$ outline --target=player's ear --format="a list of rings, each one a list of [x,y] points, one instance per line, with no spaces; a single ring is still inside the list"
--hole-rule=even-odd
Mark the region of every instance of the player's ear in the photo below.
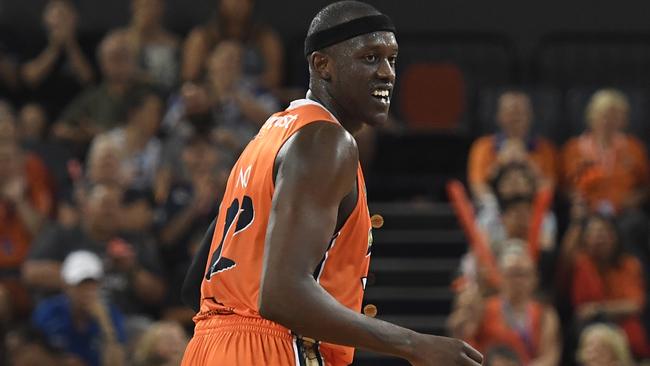
[[[331,68],[332,66],[330,57],[324,53],[318,51],[314,51],[310,56],[311,63],[314,71],[319,75],[321,79],[326,80],[331,80]]]

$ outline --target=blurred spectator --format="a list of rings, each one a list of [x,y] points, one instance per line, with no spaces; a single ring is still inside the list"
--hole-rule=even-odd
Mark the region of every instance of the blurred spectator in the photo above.
[[[572,286],[570,295],[577,319],[581,323],[597,320],[606,320],[618,324],[626,333],[634,353],[639,356],[648,356],[648,340],[640,316],[646,300],[644,274],[639,260],[625,252],[613,221],[601,215],[592,215],[587,218],[582,228],[574,226],[567,233],[567,238],[564,242],[562,262],[570,268]],[[564,283],[566,278],[561,279]]]
[[[103,286],[108,291],[111,300],[127,315],[146,314],[151,306],[158,305],[164,296],[165,292],[158,255],[153,244],[141,235],[120,234],[120,223],[119,216],[121,212],[122,191],[118,186],[96,185],[90,189],[82,203],[82,213],[80,223],[71,229],[57,225],[43,233],[35,242],[23,267],[23,277],[25,282],[36,289],[55,291],[63,288],[60,272],[61,264],[68,254],[77,250],[89,250],[101,256],[106,262],[106,274],[103,281]]]
[[[180,322],[184,325],[190,325],[195,312],[181,303],[181,289],[184,278],[194,253],[203,235],[218,211],[218,207],[229,171],[223,166],[222,155],[211,144],[207,137],[198,135],[188,141],[183,149],[181,165],[176,168],[181,173],[171,184],[164,202],[156,211],[155,227],[158,234],[162,256],[167,270],[169,288],[164,317]]]
[[[53,131],[54,135],[59,138],[79,143],[83,146],[89,143],[94,136],[111,128],[121,125],[124,121],[124,105],[131,95],[147,88],[145,84],[137,80],[136,75],[137,65],[135,56],[130,48],[128,38],[123,34],[113,32],[106,36],[98,47],[98,59],[103,77],[102,83],[95,87],[87,88],[68,105],[55,125]]]
[[[18,64],[17,59],[18,57],[9,50],[4,43],[0,42],[0,94],[6,98],[9,97],[15,97],[18,87]]]
[[[607,324],[594,324],[585,328],[582,332],[580,338],[579,347],[577,353],[577,360],[584,366],[635,366],[625,334],[618,327]]]
[[[137,231],[149,229],[153,219],[153,198],[150,186],[139,186],[132,184],[138,176],[130,175],[128,170],[130,161],[125,158],[124,146],[120,146],[119,140],[108,138],[106,139],[97,139],[88,155],[86,180],[77,184],[72,198],[73,200],[82,200],[89,186],[100,184],[115,185],[121,187],[124,192],[118,220],[120,230],[129,231]],[[145,165],[150,163],[145,160]],[[148,150],[144,150],[145,155]]]
[[[537,183],[533,172],[527,164],[517,163],[512,163],[501,166],[497,169],[493,178],[490,182],[490,191],[495,194],[486,194],[481,197],[477,220],[477,224],[489,239],[489,241],[497,256],[499,252],[498,245],[508,239],[515,238],[528,241],[531,222],[533,215],[533,200],[537,192]],[[544,215],[539,234],[540,247],[542,251],[551,251],[555,247],[557,232],[557,221],[553,212],[549,210]]]
[[[533,262],[522,248],[510,247],[500,257],[500,269],[503,277],[499,294],[483,300],[475,287],[471,286],[466,289],[470,293],[462,293],[449,320],[451,335],[465,340],[476,346],[478,350],[484,352],[492,346],[505,345],[513,349],[526,365],[543,365],[554,366],[558,364],[561,350],[559,323],[555,312],[552,308],[534,300],[533,296],[536,288],[536,271]]]
[[[626,96],[617,90],[605,89],[597,92],[593,95],[586,109],[588,128],[582,135],[567,142],[564,148],[563,157],[565,188],[574,205],[585,203],[591,211],[596,211],[606,215],[617,214],[623,242],[626,249],[641,259],[646,270],[650,270],[650,249],[648,245],[649,233],[648,218],[641,209],[648,197],[648,183],[650,183],[650,168],[645,147],[637,138],[623,132],[628,122],[629,104]]]
[[[197,82],[202,78],[209,55],[218,44],[225,40],[234,41],[243,45],[243,75],[248,79],[252,78],[266,88],[274,89],[280,86],[283,80],[284,52],[281,40],[271,28],[254,23],[252,16],[255,0],[215,0],[218,9],[217,14],[206,24],[194,28],[188,36],[184,44],[181,76],[183,81]]]
[[[523,364],[520,360],[519,356],[513,350],[506,346],[495,346],[490,348],[485,355],[485,359],[484,366],[523,366]]]
[[[12,311],[15,316],[24,315],[29,306],[29,299],[20,281],[20,268],[27,255],[34,237],[39,234],[45,220],[52,210],[53,206],[53,194],[49,175],[43,163],[37,156],[23,151],[18,142],[16,127],[13,120],[13,115],[0,111],[0,245],[2,249],[0,253],[0,286],[10,294]]]
[[[179,51],[180,39],[175,35],[167,31],[163,25],[165,5],[164,0],[131,0],[131,20],[128,26],[119,31],[125,34],[141,69],[144,73],[147,80],[162,90],[170,91],[177,85],[179,69]]]
[[[64,191],[66,186],[71,184],[67,165],[72,156],[66,147],[60,143],[55,141],[47,140],[46,135],[48,120],[46,113],[42,105],[35,103],[27,103],[19,111],[18,125],[20,138],[22,146],[27,150],[36,154],[41,158],[54,178],[55,188],[58,193]]]
[[[58,115],[64,105],[85,87],[91,84],[94,78],[92,66],[80,46],[76,36],[77,22],[77,12],[72,1],[68,0],[49,0],[43,10],[42,19],[47,35],[47,44],[29,59],[21,65],[20,74],[29,94],[30,99],[43,103],[50,115]]]
[[[69,254],[64,261],[61,269],[61,276],[65,285],[65,290],[64,294],[47,299],[39,303],[33,315],[33,325],[42,331],[52,344],[66,353],[78,357],[80,361],[89,366],[114,366],[125,365],[124,344],[126,340],[122,314],[114,305],[102,299],[100,285],[103,275],[103,266],[101,260],[96,254],[86,251],[74,251]]]
[[[172,322],[157,322],[150,327],[141,337],[136,345],[133,360],[133,366],[174,366],[179,365],[183,356],[186,347],[189,340],[182,327],[176,323]]]
[[[41,142],[45,137],[46,129],[48,120],[44,108],[39,103],[27,103],[20,109],[18,117],[19,121],[18,125],[21,141],[25,144],[33,144]]]
[[[125,104],[126,118],[126,126],[119,127],[97,136],[94,143],[99,143],[103,140],[107,140],[120,152],[120,164],[128,188],[142,191],[151,189],[155,181],[161,158],[161,143],[156,137],[162,116],[164,103],[154,92],[145,92],[131,97]]]
[[[515,162],[519,163],[528,164],[540,181],[539,185],[548,185],[553,186],[557,180],[556,153],[555,147],[546,139],[531,135],[530,127],[533,116],[531,101],[527,94],[517,91],[511,91],[502,94],[499,99],[496,119],[501,130],[495,134],[481,137],[472,144],[468,159],[468,178],[471,190],[475,197],[480,199],[484,194],[491,192],[488,182],[500,166]]]
[[[272,113],[279,108],[277,100],[256,83],[242,78],[242,58],[244,50],[239,42],[231,41],[221,41],[209,56],[207,82],[205,86],[186,84],[181,91],[181,96],[172,103],[163,123],[168,135],[174,137],[170,142],[169,152],[177,156],[178,146],[182,146],[181,139],[195,133],[212,134],[217,144],[229,151],[233,162],[241,151]]]
[[[563,151],[564,178],[567,192],[572,196],[578,196],[586,201],[590,208],[605,214],[617,213],[630,209],[637,209],[645,202],[648,192],[647,186],[650,181],[648,161],[645,148],[639,140],[621,131],[627,123],[629,111],[629,103],[625,95],[616,90],[607,89],[599,91],[592,96],[586,111],[587,129],[582,135],[567,142]]]

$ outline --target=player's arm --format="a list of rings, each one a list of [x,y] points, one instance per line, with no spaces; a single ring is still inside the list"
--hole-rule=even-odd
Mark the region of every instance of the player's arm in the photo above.
[[[355,187],[358,160],[356,146],[352,137],[339,126],[329,123],[312,123],[299,131],[281,150],[272,207],[267,234],[259,302],[261,316],[283,325],[304,336],[328,342],[362,348],[373,351],[405,358],[415,365],[478,365],[473,359],[480,360],[481,356],[463,342],[447,338],[425,335],[376,319],[371,318],[346,308],[324,290],[314,279],[313,272],[324,254],[329,241],[336,227],[339,204]]]
[[[189,268],[184,280],[181,291],[181,298],[184,303],[196,311],[199,311],[200,305],[201,290],[200,290],[202,281],[208,260],[212,238],[214,234],[216,222],[216,217],[210,225],[201,242],[200,246],[195,255]]]

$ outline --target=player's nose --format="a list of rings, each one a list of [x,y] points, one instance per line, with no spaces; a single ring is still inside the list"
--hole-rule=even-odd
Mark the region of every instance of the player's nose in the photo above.
[[[393,83],[395,82],[395,72],[394,68],[388,59],[384,59],[379,63],[376,74],[379,79]]]

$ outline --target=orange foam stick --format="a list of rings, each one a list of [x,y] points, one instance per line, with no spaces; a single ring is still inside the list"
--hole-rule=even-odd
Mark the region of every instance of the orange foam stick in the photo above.
[[[485,267],[488,278],[487,279],[491,285],[496,286],[500,283],[500,274],[497,267],[496,260],[487,242],[485,235],[477,228],[475,218],[474,209],[462,183],[457,180],[452,180],[447,183],[446,188],[450,202],[459,222],[467,237],[472,251],[477,258],[479,263]]]

